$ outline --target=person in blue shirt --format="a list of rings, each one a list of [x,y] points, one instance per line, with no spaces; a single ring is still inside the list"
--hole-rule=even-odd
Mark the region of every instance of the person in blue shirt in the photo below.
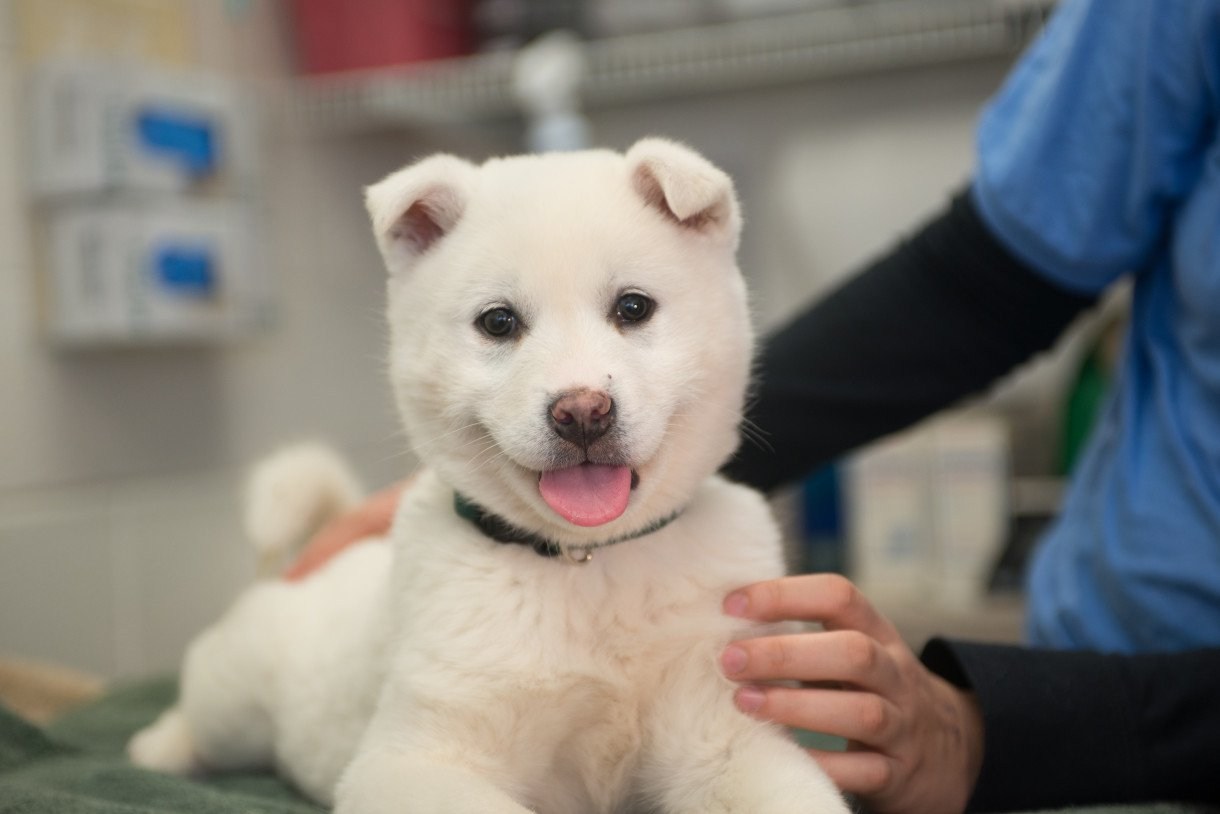
[[[768,436],[770,450],[744,444],[730,472],[765,489],[793,479],[846,450],[899,428],[986,386],[1053,342],[1076,315],[1119,278],[1133,278],[1132,315],[1121,368],[1072,482],[1061,515],[1036,552],[1028,583],[1028,639],[1033,645],[1133,653],[1220,645],[1220,136],[1220,3],[1207,1],[1069,0],[1063,3],[982,114],[975,179],[947,213],[781,331],[767,345],[754,421]]]
[[[826,622],[826,632],[758,639],[732,644],[721,661],[725,674],[742,683],[736,703],[751,715],[848,738],[848,753],[815,755],[837,783],[880,813],[907,814],[1034,809],[1086,804],[1167,800],[1220,801],[1215,759],[1220,747],[1220,414],[1220,0],[1065,0],[982,113],[974,180],[940,215],[766,341],[752,419],[769,443],[742,446],[727,473],[764,490],[791,481],[844,453],[982,390],[1053,343],[1116,279],[1133,278],[1132,313],[1120,371],[1073,479],[1061,514],[1038,548],[1028,578],[1027,648],[932,640],[917,659],[861,595],[824,574],[750,586],[726,601],[726,611],[763,618]]]

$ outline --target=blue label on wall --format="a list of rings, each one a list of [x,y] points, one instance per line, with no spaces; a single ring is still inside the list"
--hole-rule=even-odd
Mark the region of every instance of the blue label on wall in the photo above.
[[[150,107],[139,110],[136,119],[136,130],[140,145],[151,153],[157,154],[175,162],[192,178],[199,178],[215,171],[218,163],[217,140],[212,123],[203,117],[165,108]]]
[[[167,246],[156,250],[153,262],[154,275],[162,290],[175,295],[199,299],[210,298],[217,294],[218,282],[215,260],[211,252],[201,247]]]

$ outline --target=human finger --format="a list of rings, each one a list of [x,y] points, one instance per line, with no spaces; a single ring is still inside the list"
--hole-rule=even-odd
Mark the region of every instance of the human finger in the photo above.
[[[740,710],[755,717],[767,719],[786,726],[836,736],[885,752],[899,728],[899,713],[895,706],[886,699],[874,693],[855,691],[817,690],[800,688],[750,685],[737,690],[733,699]]]
[[[729,615],[763,621],[793,620],[819,622],[828,630],[858,630],[871,636],[884,644],[898,643],[902,639],[894,627],[849,580],[839,574],[820,573],[792,576],[748,585],[729,594],[724,601],[724,610]]]
[[[897,772],[895,762],[886,755],[869,750],[838,752],[809,749],[808,753],[842,792],[868,797],[877,795],[889,789],[893,783]]]
[[[736,681],[765,681],[840,682],[886,694],[893,692],[899,679],[899,672],[891,653],[873,638],[853,630],[760,637],[735,641],[727,646],[721,654],[721,667],[727,677]]]

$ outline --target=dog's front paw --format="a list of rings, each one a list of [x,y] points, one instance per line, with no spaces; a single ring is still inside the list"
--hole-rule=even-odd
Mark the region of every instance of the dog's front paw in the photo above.
[[[807,754],[776,729],[757,728],[745,733],[725,749],[723,761],[691,763],[686,754],[662,766],[654,781],[660,792],[660,808],[668,814],[849,814],[850,809],[843,796],[829,778]]]
[[[187,722],[181,711],[175,707],[166,711],[151,725],[137,732],[127,744],[127,754],[132,763],[143,768],[165,773],[185,776],[200,773],[203,768],[196,755]]]
[[[358,753],[336,788],[335,814],[534,814],[485,777],[464,767],[434,761],[427,757],[373,747]]]

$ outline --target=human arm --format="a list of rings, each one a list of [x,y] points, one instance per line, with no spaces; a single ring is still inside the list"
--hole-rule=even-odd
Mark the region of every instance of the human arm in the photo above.
[[[387,534],[402,494],[412,481],[413,477],[394,484],[376,493],[353,509],[345,512],[324,525],[306,544],[304,549],[284,573],[284,578],[289,581],[297,581],[306,577],[347,547],[362,540]]]
[[[1048,348],[1073,319],[1096,300],[1050,282],[1017,258],[995,238],[978,213],[971,194],[963,193],[945,210],[908,239],[801,314],[765,342],[758,369],[759,378],[747,417],[763,435],[759,443],[748,438],[725,470],[730,477],[767,491],[797,478],[853,448],[907,426],[984,388],[1035,354]]]
[[[1216,690],[1216,677],[1220,675],[1220,649],[1138,655],[1064,651],[934,639],[925,646],[921,658],[925,665],[955,685],[975,692],[985,720],[985,758],[970,805],[970,811],[1033,810],[1072,805],[1170,801],[1220,803],[1220,784],[1216,780],[1216,757],[1220,752],[1220,694]]]
[[[1220,84],[1215,57],[1220,35],[1220,2],[1150,4],[1141,0],[1065,0],[983,113],[978,130],[975,174],[969,193],[925,227],[795,320],[765,343],[755,407],[746,414],[763,436],[760,444],[747,440],[726,470],[730,476],[766,490],[800,476],[841,453],[907,425],[983,388],[1051,343],[1079,310],[1122,274],[1153,272],[1186,197],[1195,189],[1215,137],[1215,113]]]
[[[726,598],[725,612],[754,619],[821,621],[827,632],[761,638],[733,643],[721,659],[727,676],[744,684],[736,699],[743,711],[790,726],[846,737],[852,745],[847,753],[813,753],[835,781],[877,811],[907,814],[1039,809],[1089,804],[1167,801],[1220,802],[1220,784],[1214,783],[1214,756],[1220,752],[1220,693],[1215,692],[1215,677],[1220,674],[1220,650],[1131,656],[932,640],[917,661],[890,625],[850,583],[838,575],[815,574],[749,585]],[[770,684],[782,680],[807,682],[799,690]]]

